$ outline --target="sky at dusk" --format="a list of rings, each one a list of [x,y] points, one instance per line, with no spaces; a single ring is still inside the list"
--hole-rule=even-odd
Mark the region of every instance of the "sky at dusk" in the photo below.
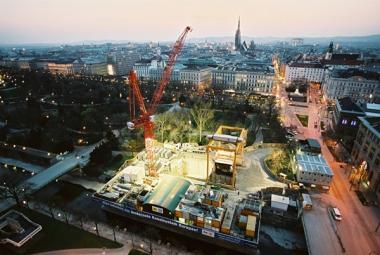
[[[0,18],[0,43],[73,43],[88,40],[122,40],[145,41],[166,41],[175,39],[187,24],[193,27],[192,37],[221,36],[233,36],[236,29],[238,16],[241,17],[242,36],[263,37],[269,36],[280,37],[310,36],[365,35],[380,33],[380,0],[374,0],[202,0],[0,0],[1,13]]]

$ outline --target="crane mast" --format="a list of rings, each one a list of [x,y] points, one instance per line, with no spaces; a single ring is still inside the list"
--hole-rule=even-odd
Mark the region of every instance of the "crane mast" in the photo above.
[[[154,155],[154,124],[150,117],[154,114],[161,99],[165,89],[170,79],[171,73],[178,55],[183,47],[187,34],[192,30],[188,25],[176,41],[173,46],[159,83],[154,92],[149,108],[146,107],[138,82],[138,79],[135,71],[131,70],[129,74],[129,82],[130,86],[129,93],[129,106],[132,122],[127,124],[129,128],[144,127],[144,134],[146,154],[146,160],[148,171],[150,176],[155,176],[156,174]],[[140,116],[135,118],[135,103],[137,102],[140,112]]]

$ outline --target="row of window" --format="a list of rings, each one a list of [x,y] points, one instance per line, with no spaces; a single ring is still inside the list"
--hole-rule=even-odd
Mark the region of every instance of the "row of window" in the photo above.
[[[341,122],[342,125],[347,125],[349,121],[347,119],[343,119]],[[357,121],[356,120],[352,120],[350,123],[351,126],[356,126],[357,125]]]

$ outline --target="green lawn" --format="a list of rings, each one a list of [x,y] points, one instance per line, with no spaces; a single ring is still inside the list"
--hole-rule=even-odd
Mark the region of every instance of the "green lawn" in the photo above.
[[[23,254],[30,254],[48,251],[64,249],[91,248],[100,248],[104,247],[109,248],[119,248],[121,245],[107,239],[99,237],[75,227],[53,219],[49,217],[26,208],[13,208],[23,213],[32,220],[42,226],[42,230],[30,244],[26,243],[27,249]],[[15,254],[0,246],[0,254],[4,255],[9,254]]]
[[[292,167],[290,163],[290,157],[291,157],[288,152],[282,149],[275,151],[271,154],[265,159],[265,162],[268,168],[273,174],[274,175],[279,176],[280,172],[287,175],[287,179],[292,180],[294,180],[295,177],[293,171],[292,172]]]
[[[302,125],[302,126],[307,127],[308,125],[308,115],[304,115],[296,114],[297,118],[298,118]]]

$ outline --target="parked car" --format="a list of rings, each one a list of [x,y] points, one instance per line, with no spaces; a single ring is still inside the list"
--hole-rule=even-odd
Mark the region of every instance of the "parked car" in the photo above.
[[[342,220],[342,216],[340,210],[338,208],[334,207],[332,208],[330,208],[330,212],[332,217],[337,221],[341,221]]]

